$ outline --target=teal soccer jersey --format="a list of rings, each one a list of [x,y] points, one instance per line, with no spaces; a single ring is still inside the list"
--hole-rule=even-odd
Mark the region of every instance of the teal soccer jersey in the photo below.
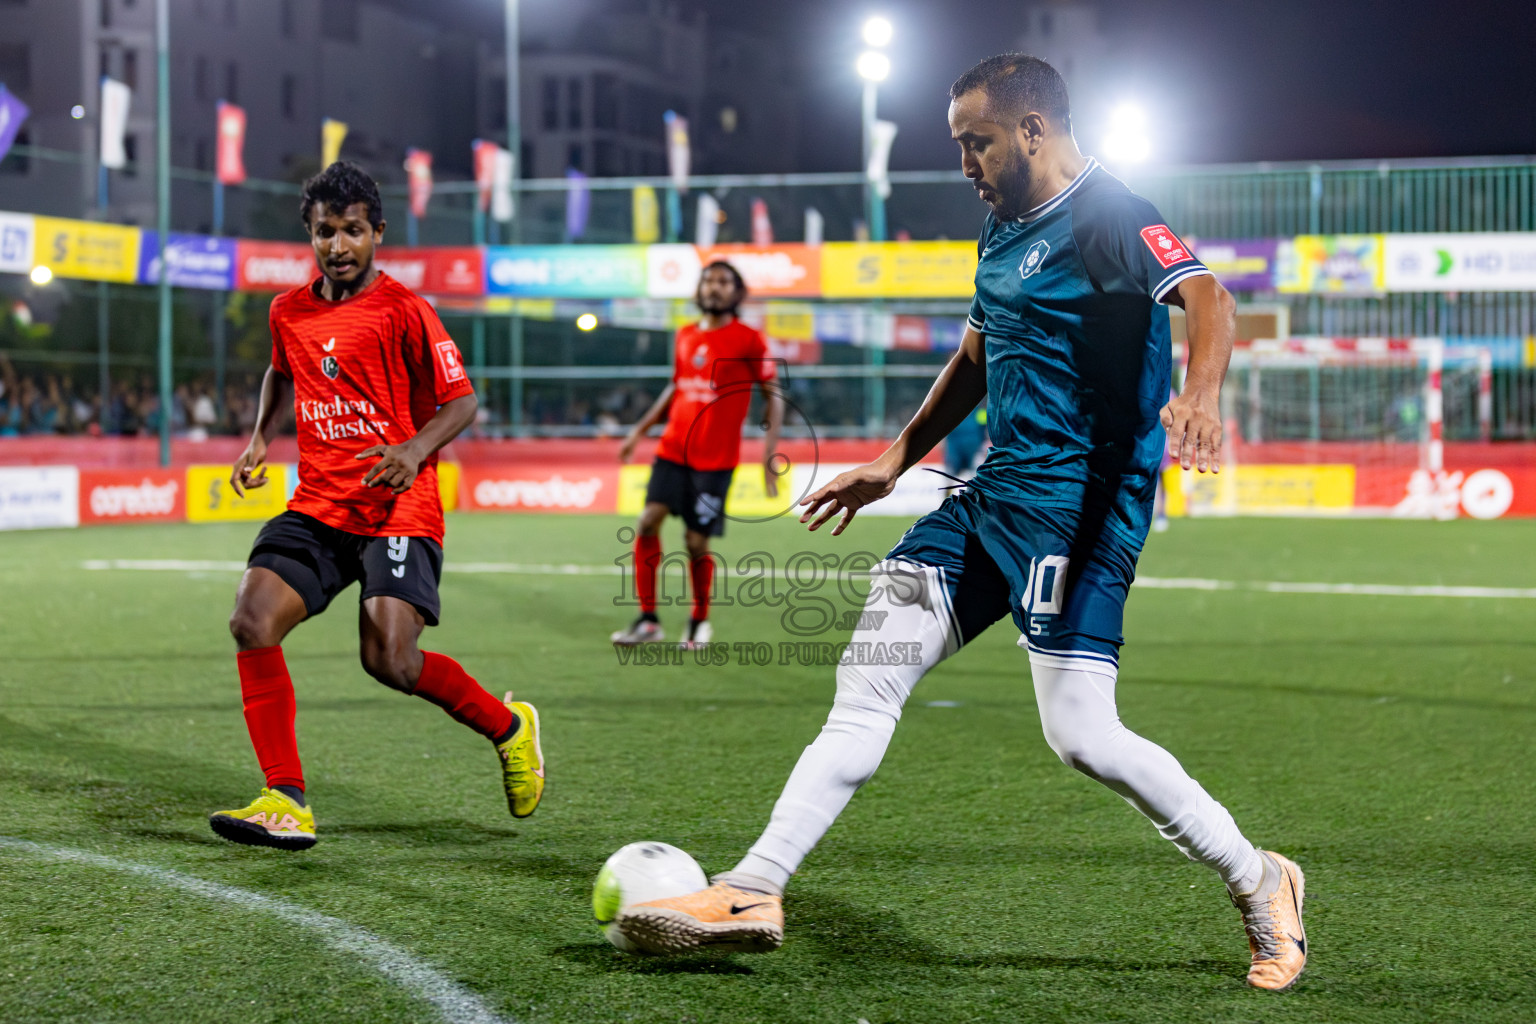
[[[1158,413],[1167,400],[1171,369],[1169,322],[1165,301],[1180,282],[1209,272],[1165,223],[1155,207],[1092,161],[1062,193],[1016,220],[1002,222],[990,214],[981,235],[970,326],[984,335],[992,449],[972,484],[982,490],[1052,507],[1077,508],[1107,497],[1113,507],[1108,527],[1139,546],[1145,540],[1165,437]]]

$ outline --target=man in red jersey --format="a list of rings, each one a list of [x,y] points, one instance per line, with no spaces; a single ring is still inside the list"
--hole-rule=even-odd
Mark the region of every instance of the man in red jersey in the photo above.
[[[739,457],[742,425],[756,384],[765,398],[766,434],[763,457],[764,487],[769,498],[777,495],[779,469],[774,462],[783,413],[783,400],[773,383],[776,375],[763,336],[738,318],[738,308],[746,296],[746,286],[735,266],[719,260],[703,268],[695,299],[703,315],[700,321],[678,331],[673,379],[624,440],[619,459],[627,461],[646,432],[666,414],[669,420],[657,449],[635,541],[635,568],[641,613],[629,628],[611,634],[612,643],[626,646],[665,638],[656,615],[656,584],[661,554],[659,529],[669,513],[683,517],[693,593],[692,614],[681,646],[692,647],[709,642],[713,633],[707,617],[714,566],[708,540],[724,532],[724,503]]]
[[[531,815],[543,794],[544,774],[537,711],[527,702],[494,699],[451,658],[417,648],[423,626],[438,624],[444,521],[437,481],[436,452],[473,421],[477,403],[459,352],[430,305],[373,265],[373,256],[386,230],[377,186],[360,168],[340,161],[305,183],[300,210],[322,275],[274,299],[271,309],[272,361],[263,380],[257,424],[249,444],[234,465],[230,481],[236,493],[268,484],[263,462],[291,387],[300,456],[298,487],[285,512],[268,522],[256,537],[231,618],[247,726],[267,782],[261,796],[247,807],[212,814],[212,831],[234,843],[306,849],[317,841],[296,745],[294,691],[279,644],[298,623],[322,612],[339,592],[360,581],[360,652],[364,670],[389,687],[424,698],[493,742],[501,758],[504,790],[514,817]]]

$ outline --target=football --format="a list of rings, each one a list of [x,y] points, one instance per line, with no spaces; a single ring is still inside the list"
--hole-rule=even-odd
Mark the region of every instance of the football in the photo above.
[[[592,897],[594,916],[606,939],[618,949],[632,953],[641,952],[622,935],[614,922],[622,909],[633,904],[679,896],[706,888],[709,883],[701,867],[687,852],[665,843],[646,841],[626,845],[609,858],[597,876]]]

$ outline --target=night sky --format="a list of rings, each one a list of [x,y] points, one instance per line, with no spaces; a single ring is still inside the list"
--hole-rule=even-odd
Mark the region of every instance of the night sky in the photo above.
[[[1194,163],[1492,155],[1536,152],[1536,4],[1509,0],[1359,2],[1307,0],[1262,3],[1237,0],[1102,0],[1100,23],[1114,54],[1113,91],[1141,102],[1152,114],[1159,163]],[[802,171],[845,170],[857,167],[859,82],[852,68],[861,21],[870,13],[882,13],[896,25],[892,78],[880,88],[880,115],[901,126],[892,155],[892,169],[943,169],[957,163],[944,121],[948,84],[977,59],[1017,45],[1022,5],[1018,0],[709,0],[704,6],[713,22],[757,31],[777,41],[802,81],[800,163]],[[432,14],[485,19],[502,8],[496,0],[394,0]],[[1100,134],[1079,120],[1079,142],[1091,154]],[[525,7],[555,0],[521,0]],[[493,17],[482,29],[500,31]],[[559,0],[574,5],[598,0]]]

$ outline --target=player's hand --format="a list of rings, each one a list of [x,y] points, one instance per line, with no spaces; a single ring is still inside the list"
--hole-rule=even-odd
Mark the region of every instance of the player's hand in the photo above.
[[[625,438],[619,450],[619,461],[622,463],[627,463],[634,453],[640,439],[639,435],[630,432]]]
[[[246,448],[234,463],[229,481],[234,492],[240,497],[244,497],[247,489],[255,489],[266,485],[268,481],[264,464],[267,452],[267,443],[258,435],[253,437]]]
[[[1221,465],[1221,447],[1223,432],[1219,406],[1219,393],[1189,389],[1169,401],[1159,414],[1168,435],[1168,451],[1184,470],[1196,468],[1201,472],[1219,473]]]
[[[378,462],[374,464],[361,480],[365,487],[388,486],[396,496],[410,488],[418,474],[423,460],[410,443],[396,445],[375,445],[358,453],[354,459],[378,458]]]
[[[764,486],[765,494],[769,499],[778,497],[780,473],[788,469],[788,459],[778,455],[771,455],[763,461]],[[776,467],[780,465],[784,466],[783,470]]]
[[[806,509],[799,521],[805,523],[815,517],[808,527],[813,532],[834,515],[841,513],[841,518],[832,531],[833,536],[839,535],[850,523],[859,509],[891,493],[894,489],[899,473],[880,463],[873,463],[841,473],[832,481],[800,502]]]

